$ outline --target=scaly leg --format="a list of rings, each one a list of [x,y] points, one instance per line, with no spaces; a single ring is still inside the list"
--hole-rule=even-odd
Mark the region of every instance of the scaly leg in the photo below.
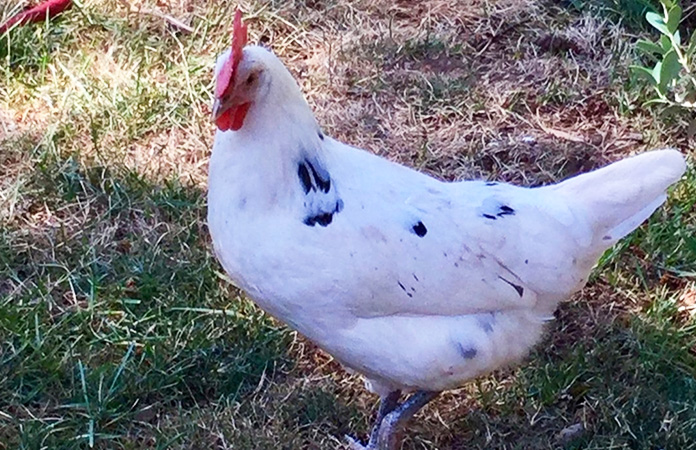
[[[397,402],[400,395],[400,391],[395,391],[382,398],[379,411],[378,416],[367,446],[362,445],[354,439],[347,437],[349,444],[350,450],[397,450],[400,442],[400,435],[406,422],[412,418],[418,411],[439,394],[439,392],[418,391],[402,404],[397,406]]]
[[[401,396],[401,390],[396,390],[381,398],[377,417],[376,419],[369,439],[368,448],[376,448],[377,443],[379,436],[379,432],[384,418],[399,406],[398,402]]]
[[[377,446],[377,450],[397,450],[401,440],[401,433],[405,424],[421,409],[429,402],[439,395],[440,392],[418,391],[402,404],[383,419],[379,431]]]
[[[373,426],[367,446],[363,446],[359,441],[349,436],[345,436],[351,450],[377,450],[377,440],[379,436],[380,425],[385,417],[399,406],[398,402],[401,395],[401,390],[395,390],[380,398],[380,404],[376,419]]]

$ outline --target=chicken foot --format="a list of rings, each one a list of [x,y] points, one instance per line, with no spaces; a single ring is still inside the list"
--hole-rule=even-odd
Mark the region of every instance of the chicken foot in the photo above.
[[[401,439],[401,433],[405,424],[421,409],[429,402],[437,396],[440,392],[420,391],[415,393],[400,405],[397,403],[401,393],[400,391],[394,391],[381,399],[378,416],[366,447],[348,436],[349,446],[350,450],[397,450]]]

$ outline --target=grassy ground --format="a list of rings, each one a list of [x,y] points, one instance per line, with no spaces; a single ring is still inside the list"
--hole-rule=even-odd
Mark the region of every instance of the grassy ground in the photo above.
[[[337,449],[345,432],[366,433],[377,400],[364,392],[361,383],[309,343],[268,318],[227,283],[210,251],[205,221],[206,164],[213,133],[209,117],[213,56],[227,45],[234,2],[182,0],[138,1],[86,0],[52,24],[20,28],[0,40],[0,449],[85,448]],[[631,43],[643,32],[636,21],[610,22],[626,1],[614,1],[610,12],[598,1],[485,0],[408,2],[313,0],[304,2],[243,2],[253,42],[269,43],[297,76],[327,133],[446,179],[481,177],[532,185],[554,181],[634,152],[667,145],[691,152],[687,114],[660,114],[640,108],[648,93],[626,70],[634,60]],[[661,211],[603,259],[588,288],[560,308],[547,338],[523,367],[499,372],[445,395],[414,422],[405,449],[696,449],[696,174],[692,168]],[[191,33],[166,25],[155,9],[191,24]],[[0,17],[8,17],[23,1],[0,5]]]

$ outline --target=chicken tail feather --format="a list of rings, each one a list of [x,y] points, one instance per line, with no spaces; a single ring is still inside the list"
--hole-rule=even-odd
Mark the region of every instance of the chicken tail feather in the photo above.
[[[554,188],[567,198],[569,203],[584,210],[584,216],[587,217],[595,238],[604,243],[606,248],[635,229],[655,211],[666,199],[666,191],[670,185],[679,180],[686,168],[684,156],[678,151],[671,149],[653,151],[627,158],[595,171],[577,176],[555,185]]]

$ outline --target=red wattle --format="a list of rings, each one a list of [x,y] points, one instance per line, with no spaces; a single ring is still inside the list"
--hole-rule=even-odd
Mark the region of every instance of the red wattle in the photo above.
[[[239,130],[242,126],[251,104],[252,103],[245,103],[238,106],[230,108],[221,114],[216,120],[216,126],[222,131],[232,130],[235,131]]]
[[[235,108],[234,107],[232,126],[231,124],[231,129],[235,131],[239,130],[243,125],[245,118],[250,106],[250,103],[245,103]]]
[[[232,118],[232,110],[227,110],[218,117],[215,122],[218,129],[222,131],[226,131],[230,129],[233,121]]]

